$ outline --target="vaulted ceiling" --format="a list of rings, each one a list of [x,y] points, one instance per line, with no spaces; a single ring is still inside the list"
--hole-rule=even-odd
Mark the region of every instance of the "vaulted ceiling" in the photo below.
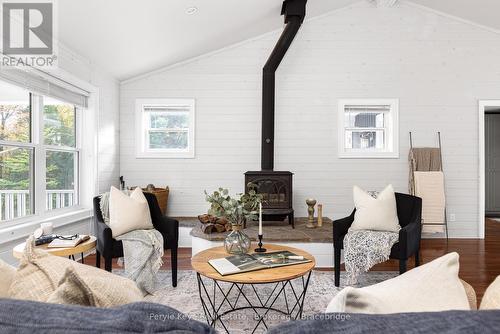
[[[279,15],[282,0],[101,0],[62,0],[58,2],[59,22],[59,38],[61,42],[106,70],[118,79],[122,80],[165,66],[209,52],[278,28],[284,23]],[[500,0],[411,0],[413,2],[493,28],[500,30],[500,21],[497,16],[500,11]],[[316,16],[359,1],[360,0],[308,0],[307,17]]]

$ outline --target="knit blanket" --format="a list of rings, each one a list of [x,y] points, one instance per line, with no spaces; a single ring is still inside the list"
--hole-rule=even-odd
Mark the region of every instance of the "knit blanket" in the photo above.
[[[376,231],[366,230],[349,230],[344,239],[344,262],[347,275],[347,285],[352,285],[357,283],[359,275],[370,270],[376,264],[387,261],[389,258],[392,246],[398,241],[399,233],[395,232]]]
[[[162,258],[164,253],[163,244],[163,237],[161,233],[154,228],[149,230],[136,230],[126,233],[115,238],[117,240],[121,240],[123,245],[125,277],[134,280],[144,294],[154,294],[156,283],[156,275],[163,263]],[[104,221],[107,225],[109,222],[109,193],[104,193],[101,197],[100,206]]]

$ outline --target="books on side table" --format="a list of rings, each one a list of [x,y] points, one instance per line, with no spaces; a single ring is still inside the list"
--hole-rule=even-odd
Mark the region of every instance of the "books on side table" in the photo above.
[[[222,276],[271,268],[294,265],[311,262],[312,261],[288,251],[275,251],[277,252],[261,253],[235,255],[223,258],[212,259],[207,262]]]
[[[71,248],[75,247],[81,243],[86,241],[90,239],[90,235],[79,235],[75,237],[70,239],[71,238],[56,238],[49,243],[47,247],[50,248]]]

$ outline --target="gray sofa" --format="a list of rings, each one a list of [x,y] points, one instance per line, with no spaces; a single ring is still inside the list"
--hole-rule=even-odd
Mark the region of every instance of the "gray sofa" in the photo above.
[[[96,333],[168,333],[183,334],[198,333],[215,334],[216,331],[204,323],[189,319],[183,314],[167,306],[142,302],[109,309],[101,308],[54,304],[8,299],[0,299],[0,333],[45,333],[49,334]],[[500,332],[500,310],[492,311],[455,311],[428,313],[406,313],[386,315],[348,314],[319,314],[307,320],[286,322],[269,330],[266,334],[272,334],[361,333],[441,333],[487,334]]]
[[[0,299],[0,333],[4,334],[17,333],[29,334],[36,333],[56,334],[89,333],[167,333],[184,334],[197,333],[216,334],[215,330],[203,323],[189,319],[183,314],[169,307],[163,305],[140,302],[110,309],[79,306],[51,304],[10,299]]]
[[[319,314],[312,319],[285,323],[270,329],[266,334],[283,334],[350,333],[354,334],[365,333],[369,334],[380,333],[398,334],[402,333],[415,334],[428,334],[432,333],[447,334],[481,334],[500,333],[500,310],[492,311],[456,311],[390,314],[384,315],[350,314],[335,313]]]

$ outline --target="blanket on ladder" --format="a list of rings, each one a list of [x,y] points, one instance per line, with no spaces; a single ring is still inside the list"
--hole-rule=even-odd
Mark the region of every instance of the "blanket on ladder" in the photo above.
[[[164,253],[163,246],[163,237],[159,231],[152,229],[150,230],[135,230],[116,237],[116,240],[121,240],[123,245],[125,276],[135,281],[144,294],[151,294],[155,291],[156,279],[156,274],[163,263],[162,258]],[[101,196],[100,207],[105,223],[109,224],[109,193],[106,193]]]

